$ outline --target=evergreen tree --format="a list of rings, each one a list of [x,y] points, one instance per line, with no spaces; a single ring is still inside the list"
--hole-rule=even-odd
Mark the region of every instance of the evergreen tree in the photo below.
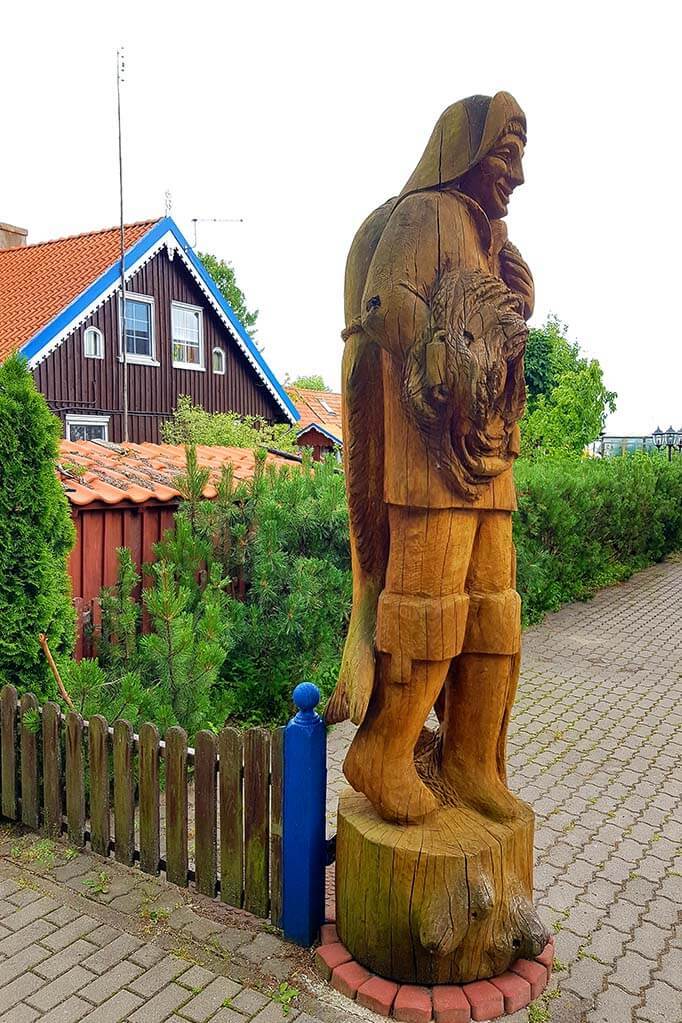
[[[0,623],[0,684],[11,682],[22,692],[31,690],[42,700],[56,696],[56,686],[40,647],[39,636],[45,632],[53,655],[68,654],[73,649],[75,618],[71,598],[67,559],[75,539],[67,498],[55,472],[61,428],[59,420],[51,413],[43,396],[37,391],[26,361],[15,355],[0,366]]]

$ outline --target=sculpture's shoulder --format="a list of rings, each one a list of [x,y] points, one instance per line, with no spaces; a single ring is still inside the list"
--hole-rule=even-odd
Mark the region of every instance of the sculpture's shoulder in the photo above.
[[[441,258],[448,258],[454,266],[464,264],[481,265],[478,256],[482,257],[485,264],[491,245],[491,232],[490,223],[481,209],[465,195],[454,189],[433,189],[411,193],[399,201],[389,221],[392,238],[401,235],[422,238],[436,235]]]

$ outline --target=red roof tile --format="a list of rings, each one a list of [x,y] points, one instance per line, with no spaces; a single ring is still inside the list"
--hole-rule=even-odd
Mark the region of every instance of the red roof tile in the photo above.
[[[315,424],[320,426],[342,441],[342,396],[338,393],[294,387],[290,387],[287,392],[295,405],[301,417],[299,422],[295,425],[299,433],[307,427]]]
[[[61,440],[60,445],[60,458],[57,471],[72,505],[83,506],[98,502],[117,504],[125,501],[140,504],[153,500],[163,502],[178,498],[179,492],[174,484],[177,476],[185,473],[185,448],[178,445],[135,444],[117,445],[86,441]],[[245,480],[253,475],[255,460],[254,452],[249,449],[215,446],[197,446],[197,459],[200,466],[211,469],[211,476],[204,490],[204,497],[216,497],[215,483],[219,480],[223,466],[233,464],[235,480]],[[297,461],[268,453],[267,462],[276,465],[297,465]]]
[[[117,227],[0,251],[0,361],[18,349],[56,316],[83,291],[116,262],[120,251],[119,229]],[[127,250],[141,238],[158,221],[148,220],[125,226],[125,245]]]

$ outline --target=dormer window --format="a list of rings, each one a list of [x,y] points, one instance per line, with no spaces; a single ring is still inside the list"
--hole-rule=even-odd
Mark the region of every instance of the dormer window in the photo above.
[[[104,353],[104,337],[102,332],[93,326],[86,329],[84,336],[84,355],[86,358],[103,359]]]
[[[214,375],[225,375],[225,352],[220,348],[214,348],[212,354],[212,367]]]

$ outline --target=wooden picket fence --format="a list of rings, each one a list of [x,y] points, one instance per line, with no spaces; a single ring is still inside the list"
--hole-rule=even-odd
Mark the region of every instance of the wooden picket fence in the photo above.
[[[163,870],[168,880],[183,887],[193,880],[198,890],[282,926],[282,830],[284,729],[252,728],[242,732],[228,726],[218,735],[203,730],[197,734],[195,748],[188,747],[186,731],[179,727],[170,728],[162,741],[155,724],[145,723],[137,736],[129,722],[117,719],[112,728],[100,714],[86,721],[76,712],[63,713],[56,703],[47,703],[41,708],[33,694],[24,694],[19,702],[15,687],[7,685],[0,692],[0,787],[2,816],[55,836],[67,832],[70,843],[131,866],[137,862],[144,873],[157,875]],[[188,775],[191,770],[194,780],[195,866],[191,868],[188,846]],[[162,771],[165,806],[165,857],[162,853]]]

